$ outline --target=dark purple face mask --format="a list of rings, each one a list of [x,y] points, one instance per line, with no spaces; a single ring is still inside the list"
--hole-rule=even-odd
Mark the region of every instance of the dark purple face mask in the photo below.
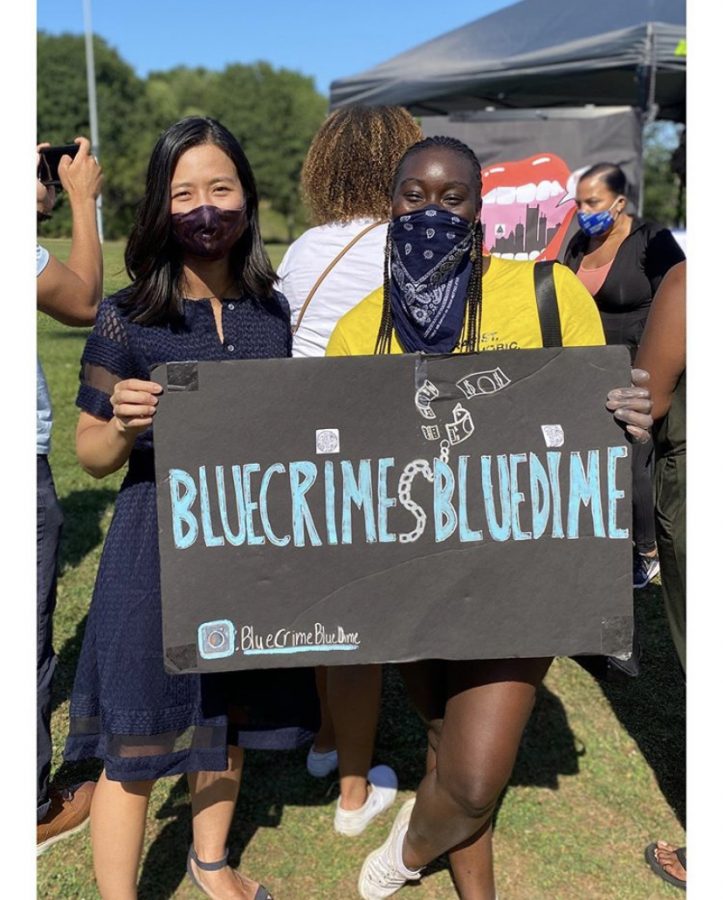
[[[225,257],[247,228],[246,210],[245,205],[239,209],[225,209],[210,205],[202,205],[186,213],[171,214],[171,222],[173,237],[186,253],[198,257],[211,260],[217,260]]]

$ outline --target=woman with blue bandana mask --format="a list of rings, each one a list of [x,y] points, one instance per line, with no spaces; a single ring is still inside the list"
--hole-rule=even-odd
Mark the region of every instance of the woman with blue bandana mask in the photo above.
[[[600,312],[608,344],[621,344],[628,347],[633,363],[654,294],[667,271],[684,258],[684,254],[669,230],[626,212],[628,186],[625,175],[619,166],[609,163],[599,163],[584,171],[579,180],[576,191],[577,215],[581,231],[572,239],[565,255],[565,264],[571,268],[593,296]],[[633,537],[635,548],[633,563],[633,583],[635,588],[644,588],[659,572],[654,523],[654,511],[650,460],[652,445],[637,445],[633,450]]]
[[[431,137],[412,146],[403,157],[392,179],[391,218],[385,247],[384,284],[341,318],[330,338],[327,356],[403,353],[462,353],[490,349],[535,349],[543,345],[534,287],[535,262],[502,259],[484,254],[481,222],[481,170],[472,149],[450,137]],[[466,900],[495,899],[492,845],[492,814],[508,780],[536,692],[552,660],[548,658],[486,660],[422,659],[399,666],[411,699],[428,728],[427,772],[413,797],[401,806],[386,842],[367,856],[358,879],[358,891],[365,900],[381,900],[401,890],[407,881],[420,880],[424,867],[447,852],[457,893]],[[605,343],[599,314],[588,292],[567,268],[555,264],[553,274],[560,312],[562,346],[598,346]],[[347,702],[353,707],[355,693],[364,690],[364,667],[330,667],[330,678],[346,677]],[[608,406],[620,420],[618,400],[610,396]],[[625,388],[638,399],[640,388]]]

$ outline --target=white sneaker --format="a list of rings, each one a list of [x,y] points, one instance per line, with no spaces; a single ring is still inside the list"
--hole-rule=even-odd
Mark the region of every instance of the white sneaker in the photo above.
[[[396,797],[397,789],[397,778],[395,773],[389,766],[379,765],[369,770],[367,779],[371,787],[367,800],[361,808],[354,810],[346,810],[340,807],[340,800],[337,801],[334,822],[334,827],[337,832],[349,836],[355,836],[363,832],[372,819],[392,805]]]
[[[418,881],[421,877],[421,870],[408,870],[401,862],[401,847],[415,803],[415,797],[404,803],[396,817],[386,841],[377,849],[371,852],[365,859],[358,878],[358,893],[365,900],[381,900],[392,895],[402,888],[407,881]]]
[[[306,767],[309,774],[317,778],[323,778],[338,768],[338,758],[337,751],[333,750],[326,752],[320,752],[313,750],[313,744],[308,753],[306,761]]]

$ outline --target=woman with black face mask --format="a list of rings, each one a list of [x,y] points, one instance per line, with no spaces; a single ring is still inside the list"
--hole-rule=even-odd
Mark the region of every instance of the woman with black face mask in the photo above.
[[[362,355],[393,352],[452,353],[493,349],[542,347],[542,337],[534,286],[534,262],[517,262],[483,255],[480,219],[481,181],[480,165],[470,148],[455,139],[437,136],[413,145],[402,158],[393,180],[384,283],[340,320],[330,338],[327,355]],[[420,879],[423,868],[444,853],[448,853],[457,892],[467,900],[493,900],[495,892],[492,858],[491,816],[511,774],[522,733],[533,706],[536,692],[551,662],[550,658],[485,660],[424,660],[400,666],[410,695],[428,729],[427,772],[414,798],[402,805],[386,842],[366,858],[358,880],[359,894],[368,900],[390,897],[407,882]],[[605,343],[599,314],[588,292],[565,266],[553,266],[563,346],[593,346]],[[647,390],[630,388],[630,415],[615,413],[637,437],[651,423]],[[618,399],[608,400],[609,409],[617,408]]]
[[[188,774],[193,814],[193,837],[186,868],[193,882],[207,895],[262,900],[270,896],[264,887],[228,867],[226,842],[239,788],[244,747],[287,748],[310,741],[319,722],[312,670],[170,675],[164,671],[152,427],[162,388],[148,376],[154,365],[169,361],[290,357],[291,339],[288,303],[273,287],[276,277],[260,239],[256,185],[247,160],[234,136],[213,119],[193,117],[177,122],[160,137],[149,161],[146,190],[125,252],[131,286],[104,300],[83,353],[76,443],[79,462],[98,479],[128,465],[101,558],[71,700],[66,760],[99,757],[104,764],[90,811],[95,873],[101,897],[134,897],[149,797],[154,780],[165,775]]]
[[[627,345],[633,363],[654,294],[667,271],[686,257],[668,229],[625,212],[627,201],[627,181],[619,166],[609,163],[598,163],[585,171],[577,182],[576,197],[580,232],[572,238],[563,260],[577,275],[594,298],[600,312],[607,344]],[[634,446],[632,456],[633,478],[633,539],[635,546],[633,565],[633,587],[642,589],[658,574],[660,566],[656,547],[651,468],[652,444]]]

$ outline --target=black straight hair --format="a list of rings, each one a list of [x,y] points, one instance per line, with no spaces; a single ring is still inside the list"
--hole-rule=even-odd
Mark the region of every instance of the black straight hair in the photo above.
[[[625,196],[627,192],[628,186],[626,177],[622,169],[616,164],[606,162],[602,162],[593,165],[582,173],[579,179],[578,183],[589,178],[595,177],[600,179],[611,192],[617,194]]]
[[[127,295],[120,303],[132,320],[142,324],[179,323],[182,317],[183,285],[183,251],[173,238],[171,227],[171,179],[179,159],[184,152],[196,146],[211,144],[218,146],[234,163],[244,192],[247,228],[230,253],[231,271],[241,294],[263,299],[272,299],[276,276],[262,242],[258,219],[258,193],[250,165],[237,139],[217,120],[207,117],[191,116],[176,122],[159,137],[151,154],[147,172],[145,194],[137,210],[134,224],[125,251],[125,265],[132,282]]]
[[[466,330],[461,342],[461,352],[476,352],[481,321],[482,285],[482,226],[478,213],[475,222],[470,256],[473,266],[467,289],[465,300],[466,314]],[[468,160],[472,173],[473,187],[481,205],[482,178],[479,161],[471,148],[458,139],[448,136],[432,136],[412,145],[401,158],[395,170],[392,182],[392,199],[397,187],[403,165],[412,156],[429,149],[445,149],[459,154]],[[384,262],[382,315],[375,348],[375,354],[391,353],[391,340],[394,329],[390,295],[390,274],[392,246],[390,222],[387,231]]]

